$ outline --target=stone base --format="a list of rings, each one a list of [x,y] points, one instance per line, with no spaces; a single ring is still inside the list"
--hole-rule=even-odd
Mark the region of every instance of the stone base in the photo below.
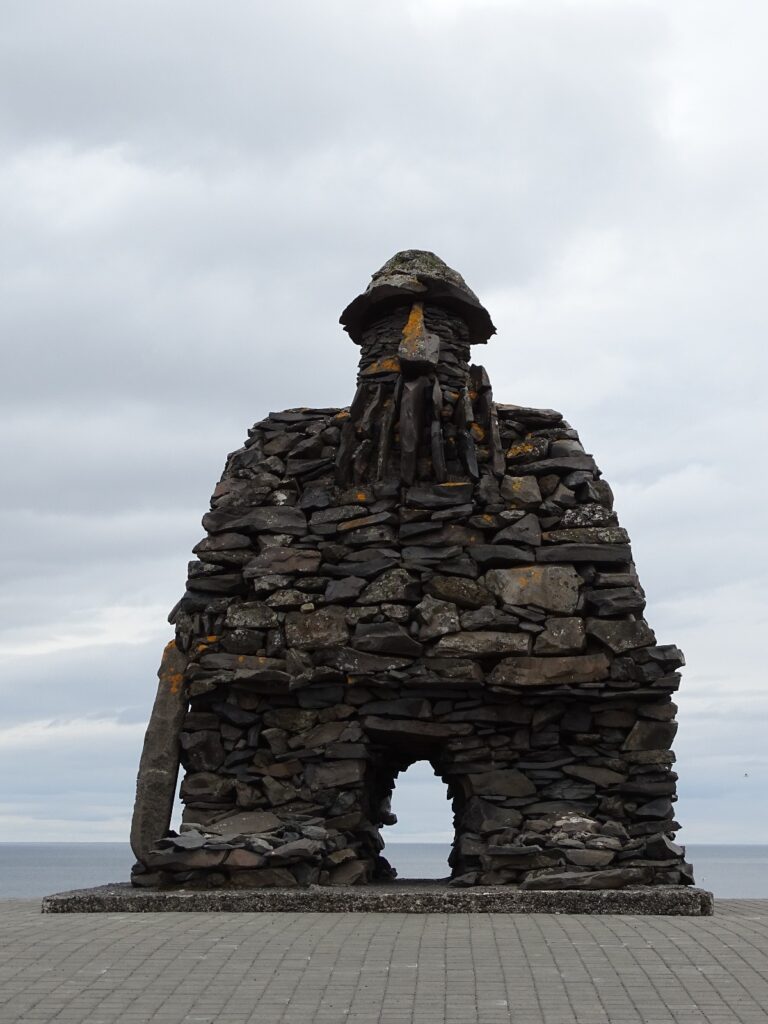
[[[43,899],[42,913],[266,912],[465,913],[470,912],[584,914],[614,914],[708,916],[713,914],[713,895],[705,890],[682,886],[653,886],[594,891],[562,890],[523,891],[514,886],[476,887],[461,889],[432,881],[404,880],[387,884],[346,887],[314,886],[290,889],[151,890],[134,888],[128,882],[55,894]]]

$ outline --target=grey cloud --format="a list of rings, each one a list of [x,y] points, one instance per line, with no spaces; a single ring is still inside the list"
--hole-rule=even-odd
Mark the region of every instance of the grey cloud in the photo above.
[[[767,83],[758,39],[767,16],[736,2],[725,17],[716,3],[459,3],[399,0],[380,9],[343,0],[260,5],[62,0],[56,8],[31,0],[5,11],[0,53],[0,224],[5,242],[0,260],[1,405],[0,651],[38,650],[6,655],[0,682],[7,725],[68,717],[138,722],[151,700],[168,610],[182,590],[185,564],[225,455],[267,411],[294,405],[346,405],[352,394],[356,351],[336,322],[340,310],[394,250],[411,246],[432,248],[460,270],[490,308],[500,334],[475,356],[488,367],[499,400],[559,407],[577,428],[616,490],[619,514],[630,531],[656,634],[685,648],[689,663],[681,698],[681,815],[691,835],[704,835],[707,817],[731,814],[706,763],[711,747],[757,759],[763,747],[745,706],[761,686],[761,610],[768,572],[761,532],[766,306],[763,287],[766,135],[754,108]],[[43,818],[84,803],[66,800],[68,768],[80,756],[75,743],[53,735],[27,756],[41,780],[0,800]],[[87,800],[124,816],[138,744],[126,734],[119,754],[120,794],[107,782]],[[754,833],[754,790],[732,783],[739,838]],[[130,618],[135,644],[119,644],[113,634],[121,613]],[[45,805],[44,779],[59,777],[56,801]],[[714,735],[710,708],[733,721]],[[410,808],[435,784],[420,777]],[[85,646],[50,649],[53,634]]]

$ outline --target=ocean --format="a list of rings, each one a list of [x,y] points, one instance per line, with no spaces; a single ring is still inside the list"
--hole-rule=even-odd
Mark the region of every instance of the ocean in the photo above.
[[[51,893],[127,880],[133,860],[129,845],[120,843],[0,843],[0,898],[40,898]],[[694,865],[697,885],[711,891],[719,898],[768,898],[768,845],[700,845],[688,844],[687,849],[688,858]],[[448,844],[432,843],[391,843],[387,844],[385,854],[403,878],[441,878],[447,875]]]

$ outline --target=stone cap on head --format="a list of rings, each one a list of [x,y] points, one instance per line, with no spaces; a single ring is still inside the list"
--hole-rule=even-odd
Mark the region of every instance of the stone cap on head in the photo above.
[[[496,330],[487,311],[460,275],[432,252],[421,250],[404,250],[397,253],[372,275],[372,279],[366,290],[355,298],[342,312],[340,322],[355,342],[360,343],[365,325],[377,314],[383,311],[377,307],[394,305],[413,300],[432,301],[452,310],[462,317],[469,327],[471,344],[485,343]]]

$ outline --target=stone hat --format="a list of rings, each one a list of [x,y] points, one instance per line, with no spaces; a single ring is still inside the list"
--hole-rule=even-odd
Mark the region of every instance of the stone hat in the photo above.
[[[355,298],[342,312],[340,322],[355,342],[360,343],[365,325],[381,310],[376,308],[416,300],[433,301],[454,311],[463,318],[469,327],[471,343],[485,343],[496,330],[487,311],[460,275],[432,252],[421,250],[405,250],[397,253],[372,275],[372,279],[366,290]]]

